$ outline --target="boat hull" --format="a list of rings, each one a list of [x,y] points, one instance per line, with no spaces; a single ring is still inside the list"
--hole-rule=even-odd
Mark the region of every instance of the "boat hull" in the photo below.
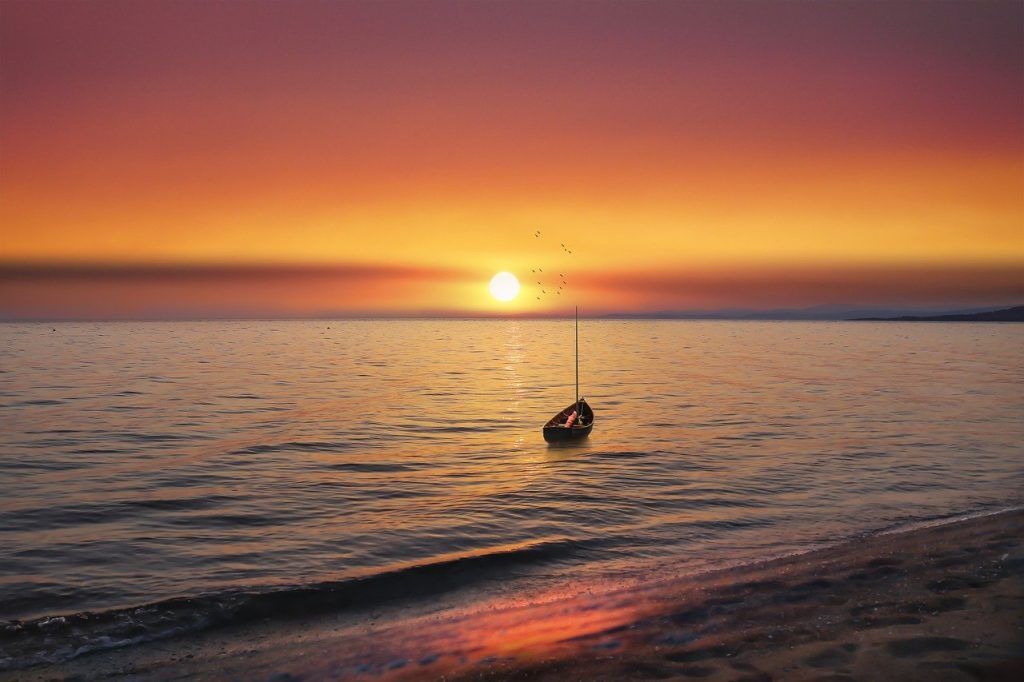
[[[545,442],[559,442],[572,441],[588,437],[592,430],[594,421],[594,412],[585,399],[581,399],[579,404],[580,408],[580,417],[572,427],[566,427],[565,423],[570,413],[576,410],[576,402],[572,403],[546,423],[542,429]]]

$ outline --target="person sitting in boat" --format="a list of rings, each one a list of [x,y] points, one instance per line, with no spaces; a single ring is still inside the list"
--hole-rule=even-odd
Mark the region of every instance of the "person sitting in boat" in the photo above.
[[[577,412],[574,410],[568,417],[565,425],[567,428],[571,428],[577,417]]]

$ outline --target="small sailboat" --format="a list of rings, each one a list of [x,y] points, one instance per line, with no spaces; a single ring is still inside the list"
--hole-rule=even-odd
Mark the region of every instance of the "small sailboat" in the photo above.
[[[593,411],[582,396],[577,403],[572,403],[546,423],[543,428],[544,439],[548,442],[560,442],[586,438],[590,433],[593,426]],[[572,415],[579,415],[578,418]],[[573,421],[569,423],[571,417]]]
[[[551,418],[543,427],[543,436],[546,442],[562,442],[585,438],[589,435],[592,430],[594,421],[594,412],[584,398],[580,397],[579,391],[578,312],[578,307],[576,307],[576,401],[571,404]]]

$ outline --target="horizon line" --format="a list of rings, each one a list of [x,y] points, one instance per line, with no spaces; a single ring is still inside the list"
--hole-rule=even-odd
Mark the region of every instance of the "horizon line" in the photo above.
[[[639,312],[610,312],[593,315],[581,315],[581,319],[616,321],[643,320],[717,321],[854,321],[849,315],[893,313],[902,314],[913,312],[932,315],[992,312],[1022,307],[1024,303],[968,306],[899,306],[865,305],[834,303],[798,308],[783,308],[761,309],[740,308]],[[574,315],[567,313],[538,314],[534,313],[468,313],[437,312],[433,313],[338,314],[302,315],[221,315],[65,317],[0,317],[0,324],[31,323],[183,322],[274,321],[403,321],[416,320],[483,321],[502,320],[558,320],[573,319]]]

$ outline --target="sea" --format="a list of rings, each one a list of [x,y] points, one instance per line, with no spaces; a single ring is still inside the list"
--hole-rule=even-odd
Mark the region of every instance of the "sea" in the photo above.
[[[1020,507],[1024,501],[1024,325],[1008,323],[778,322],[584,319],[579,322],[579,389],[594,409],[595,427],[586,441],[557,447],[542,440],[541,426],[577,398],[573,320],[451,320],[447,319],[54,323],[0,323],[0,670],[10,670],[237,624],[306,615],[463,604],[498,594],[529,601],[532,595],[631,583],[769,559],[911,526]]]

